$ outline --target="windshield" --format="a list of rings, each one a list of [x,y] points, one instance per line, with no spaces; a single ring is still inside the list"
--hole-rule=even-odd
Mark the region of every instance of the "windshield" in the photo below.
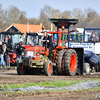
[[[23,36],[20,34],[9,35],[7,34],[2,34],[1,36],[1,40],[7,44],[7,48],[10,50],[14,49],[12,47],[16,44],[20,42],[22,39],[23,41]]]
[[[26,42],[26,45],[33,45],[38,44],[38,39],[37,35],[27,35],[26,40],[27,38]]]
[[[83,40],[83,34],[81,33],[69,33],[69,42],[82,42]],[[66,43],[67,41],[68,43],[68,33],[64,33],[63,35],[62,33],[61,40],[62,45],[63,47]]]
[[[43,35],[45,34],[35,33],[27,33],[25,44],[26,45],[32,45],[36,46],[37,45],[42,46],[41,42],[43,39]]]

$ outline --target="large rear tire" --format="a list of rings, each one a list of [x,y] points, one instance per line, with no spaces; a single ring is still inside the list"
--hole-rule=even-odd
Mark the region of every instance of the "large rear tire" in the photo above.
[[[22,63],[18,63],[17,70],[18,75],[25,75],[26,74],[26,70]]]
[[[77,70],[77,65],[78,61],[77,58],[77,54],[75,50],[71,49],[67,50],[67,52],[65,54],[64,58],[65,60],[64,59],[65,71],[64,69],[65,74],[70,75],[71,75],[71,76],[76,74]]]
[[[65,49],[61,49],[63,50],[60,50],[56,58],[56,62],[55,60],[57,69],[57,74],[63,74],[64,70],[64,55],[67,50]]]
[[[53,72],[53,69],[52,62],[48,60],[44,65],[44,71],[46,76],[51,76]]]

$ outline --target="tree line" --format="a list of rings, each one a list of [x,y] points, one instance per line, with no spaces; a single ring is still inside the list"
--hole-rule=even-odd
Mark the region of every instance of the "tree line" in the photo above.
[[[28,14],[24,11],[19,10],[16,6],[10,6],[5,10],[3,9],[1,3],[0,5],[0,31],[4,31],[7,27],[13,23],[27,24],[26,23],[28,22],[30,24],[38,24],[42,23],[42,25],[44,25],[46,29],[50,30],[51,24],[50,20],[49,22],[48,19],[49,18],[57,18],[61,17],[74,18],[79,19],[79,22],[96,22],[100,23],[100,14],[98,12],[91,8],[90,7],[83,10],[79,8],[75,8],[71,11],[72,10],[66,10],[62,12],[61,13],[60,8],[58,9],[54,9],[53,7],[46,5],[42,8],[40,9],[40,13],[39,18],[28,18],[25,16]],[[53,26],[54,28],[55,30],[55,26]],[[66,9],[68,9],[67,7]]]

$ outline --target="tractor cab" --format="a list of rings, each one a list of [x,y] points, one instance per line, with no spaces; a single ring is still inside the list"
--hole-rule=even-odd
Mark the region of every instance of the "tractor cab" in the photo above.
[[[16,52],[16,46],[15,45],[21,41],[19,40],[23,40],[23,37],[24,33],[14,32],[13,33],[9,32],[1,32],[1,40],[4,44],[5,42],[9,51],[8,55],[10,56],[10,62],[11,64],[15,64],[16,62],[17,57]]]
[[[26,33],[26,35],[24,41],[24,47],[27,48],[38,45],[40,46],[41,44],[41,40],[43,39],[43,35],[45,34],[42,33]]]
[[[36,33],[26,33],[24,44],[24,47],[27,48],[34,46],[36,46],[38,43],[38,34]]]
[[[24,33],[14,32],[13,33],[9,32],[1,32],[1,41],[2,41],[7,44],[7,46],[9,50],[13,50],[13,48],[16,44],[20,42],[20,40],[23,40],[23,37]]]

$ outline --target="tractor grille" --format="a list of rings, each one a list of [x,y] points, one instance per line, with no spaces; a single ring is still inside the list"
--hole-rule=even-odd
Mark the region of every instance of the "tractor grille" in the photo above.
[[[28,66],[32,67],[32,58],[26,57],[23,59],[23,64],[24,66]]]

